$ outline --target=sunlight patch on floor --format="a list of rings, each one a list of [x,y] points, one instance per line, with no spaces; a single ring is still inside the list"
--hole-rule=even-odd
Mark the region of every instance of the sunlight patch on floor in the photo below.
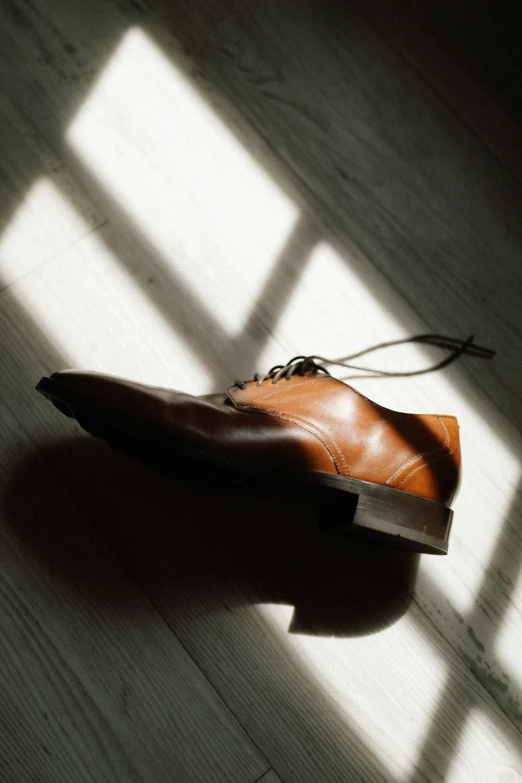
[[[0,289],[12,283],[38,266],[58,254],[90,232],[94,227],[92,217],[86,218],[78,212],[64,193],[48,178],[43,177],[35,181],[0,237]]]
[[[119,248],[117,258],[108,247],[115,242],[112,225],[105,225],[94,232],[50,178],[37,181],[0,239],[1,259],[6,259],[6,274],[18,274],[28,256],[33,260],[35,268],[11,284],[11,292],[32,317],[55,350],[75,367],[91,369],[153,383],[160,380],[154,374],[155,367],[172,369],[169,386],[196,391],[210,383],[211,376],[206,365],[195,356],[182,334],[172,328],[172,324],[149,299],[140,283],[131,277],[119,262],[121,255],[132,255],[132,249],[126,246]],[[133,264],[139,263],[139,253],[131,260]],[[61,225],[67,226],[68,230],[60,234]],[[61,248],[71,237],[68,247]]]
[[[335,710],[345,723],[349,732],[359,738],[397,780],[406,780],[413,773],[412,762],[416,748],[422,748],[432,719],[432,714],[443,691],[447,675],[447,664],[438,651],[407,616],[391,627],[379,633],[364,637],[339,638],[288,634],[293,609],[287,606],[266,604],[258,607],[261,614],[271,625],[278,629],[303,669],[317,686],[319,694],[317,708],[320,715],[322,697],[335,705]],[[396,675],[380,682],[375,672],[389,671],[391,666],[395,669]]]
[[[522,615],[520,609],[520,603],[509,600],[509,595],[522,595],[522,569],[514,567],[513,571],[518,575],[513,581],[505,582],[499,586],[499,591],[504,590],[508,595],[506,602],[506,611],[502,623],[505,634],[497,638],[494,643],[494,653],[508,672],[512,685],[518,688],[522,696],[522,671],[521,667],[522,653]],[[510,552],[511,558],[514,553]]]
[[[194,292],[230,334],[241,328],[260,289],[275,264],[297,218],[297,209],[191,85],[188,79],[145,32],[135,28],[126,33],[118,48],[68,129],[66,139],[72,149],[114,202],[139,229],[150,244],[183,280],[189,293]],[[231,305],[230,288],[232,281],[234,295]]]
[[[463,780],[473,780],[477,783],[522,783],[522,752],[519,734],[514,727],[509,737],[498,730],[497,722],[493,714],[486,714],[482,709],[472,709],[469,714],[457,750],[453,757],[445,783],[459,783]],[[475,761],[481,758],[484,745],[496,748],[496,754],[484,759],[480,764]]]
[[[452,752],[452,734],[459,702],[458,694],[448,691],[449,668],[444,653],[444,645],[435,645],[422,629],[408,613],[394,625],[374,635],[356,638],[332,638],[288,633],[294,608],[285,605],[265,604],[258,606],[258,611],[284,638],[301,667],[317,685],[318,693],[316,708],[320,715],[322,698],[334,704],[338,715],[345,722],[350,735],[355,735],[378,759],[397,781],[408,783],[417,780],[418,768],[422,768],[428,755],[433,761],[439,753],[445,764],[448,753],[452,756],[449,776],[444,779],[451,783],[473,779],[480,783],[521,783],[522,757],[517,730],[513,727],[509,734],[498,729],[495,719],[497,707],[493,705],[491,715],[477,709],[467,715],[467,704],[462,704],[462,719],[467,725],[459,741],[457,754]],[[396,676],[380,680],[376,672],[389,671],[392,666]],[[490,758],[491,746],[497,747],[498,757]],[[441,724],[433,725],[434,714]]]

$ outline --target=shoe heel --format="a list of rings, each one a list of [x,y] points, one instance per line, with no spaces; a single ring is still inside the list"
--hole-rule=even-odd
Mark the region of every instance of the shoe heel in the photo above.
[[[339,489],[330,489],[323,497],[321,502],[319,522],[322,528],[333,532],[344,533],[359,537],[372,539],[389,545],[429,554],[447,554],[453,513],[451,509],[437,502],[385,486],[359,482],[365,485],[356,489],[357,482],[348,480],[350,486],[343,491]]]

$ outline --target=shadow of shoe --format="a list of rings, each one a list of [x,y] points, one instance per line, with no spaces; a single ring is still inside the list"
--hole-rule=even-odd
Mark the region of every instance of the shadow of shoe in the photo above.
[[[18,537],[52,572],[54,577],[66,579],[71,588],[94,591],[100,589],[86,566],[83,549],[93,547],[92,536],[100,536],[146,593],[148,584],[168,578],[176,593],[197,588],[198,594],[221,598],[226,606],[246,604],[283,604],[295,607],[289,629],[291,633],[343,637],[373,634],[399,620],[409,605],[420,558],[416,554],[342,536],[321,529],[317,523],[318,509],[314,504],[281,491],[265,491],[225,486],[195,477],[190,482],[156,473],[138,462],[113,452],[103,443],[82,437],[56,445],[18,466],[5,501],[6,516]]]

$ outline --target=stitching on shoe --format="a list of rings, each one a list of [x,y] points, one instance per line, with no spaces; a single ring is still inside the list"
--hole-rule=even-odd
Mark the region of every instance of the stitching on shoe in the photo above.
[[[308,382],[313,383],[318,381],[330,379],[335,381],[340,384],[346,389],[356,394],[363,399],[373,407],[393,415],[384,417],[391,421],[391,419],[414,416],[421,416],[433,418],[437,418],[442,425],[441,419],[450,419],[457,422],[457,416],[445,414],[413,413],[406,413],[389,409],[375,402],[367,397],[355,388],[346,383],[340,379],[330,375],[325,375]],[[255,400],[263,399],[274,394],[292,390],[306,383],[304,380],[303,382],[296,384],[288,389],[276,390],[265,395],[259,396]],[[226,394],[235,402],[237,402],[233,395],[228,393],[235,389],[235,384],[226,390]]]
[[[258,410],[270,412],[290,422],[303,427],[317,438],[327,450],[333,460],[339,474],[350,476],[350,472],[342,450],[333,438],[326,436],[322,432],[323,438],[303,423],[303,420],[296,420],[289,417],[275,408],[268,407],[264,405],[257,406],[257,401],[264,400],[272,395],[290,392],[305,384],[310,385],[329,378],[331,376],[322,376],[322,377],[304,381],[294,385],[289,388],[278,389],[256,398],[248,407]],[[337,460],[323,439],[325,437],[332,443],[335,448],[344,468],[344,472],[341,468]]]
[[[412,457],[398,468],[386,482],[387,485],[391,485],[394,480],[405,470],[411,465],[423,457],[429,455],[433,457],[443,450],[447,449],[449,446],[449,433],[446,427],[439,417],[435,415],[445,433],[445,442],[441,445],[434,449],[430,449],[420,453]],[[412,474],[408,473],[397,486],[399,486]]]
[[[306,430],[318,440],[326,450],[333,462],[336,468],[338,474],[343,475],[341,468],[335,455],[317,432],[312,429],[304,422],[291,418],[282,412],[278,411],[277,409],[245,405],[242,409],[257,413],[265,413],[276,418],[280,418],[296,425]],[[343,455],[341,454],[341,458],[346,466]],[[346,467],[347,475],[350,475],[347,469]]]
[[[346,460],[343,453],[341,449],[333,438],[330,438],[331,441],[335,446],[340,456],[343,463],[346,475],[350,475],[350,472],[347,465]]]
[[[290,392],[301,386],[306,384],[311,385],[316,383],[319,381],[327,379],[329,376],[326,375],[319,378],[316,378],[312,380],[307,380],[293,385],[293,386],[285,388],[280,388],[263,395],[257,396],[256,401],[261,399],[265,399],[273,395],[277,394],[281,394],[285,393]]]
[[[343,475],[343,472],[335,456],[323,438],[325,438],[333,444],[343,464],[344,468],[344,475],[350,476],[350,473],[345,458],[337,443],[332,439],[322,433],[318,435],[318,431],[313,430],[308,423],[300,419],[300,417],[295,418],[291,418],[277,409],[263,406],[254,406],[248,406],[255,410],[262,412],[267,411],[269,415],[273,415],[288,421],[302,427],[315,436],[319,440],[329,453],[336,467],[338,473]]]
[[[435,462],[454,453],[453,449],[450,449],[444,453],[439,455],[433,459],[428,461],[419,466],[412,471],[404,478],[403,478],[399,484],[397,484],[395,488],[398,488],[417,472],[422,469]]]

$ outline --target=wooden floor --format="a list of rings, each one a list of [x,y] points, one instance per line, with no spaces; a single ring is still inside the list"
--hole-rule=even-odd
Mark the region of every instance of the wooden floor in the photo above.
[[[451,27],[434,5],[404,0],[245,0],[90,0],[6,0],[0,23],[0,612],[0,780],[4,783],[161,782],[196,783],[367,783],[513,783],[522,781],[522,622],[521,429],[522,156],[515,89],[500,72],[472,66],[478,55],[461,42],[462,2]],[[468,358],[440,373],[408,379],[360,379],[355,386],[380,403],[399,410],[456,414],[461,422],[464,470],[448,558],[418,556],[335,538],[317,528],[317,510],[299,498],[188,484],[156,474],[84,435],[33,391],[41,375],[68,366],[86,367],[198,393],[215,391],[304,352],[340,356],[377,342],[426,331],[468,337],[499,351],[493,363]],[[375,355],[374,365],[411,370],[435,358],[418,347]]]

